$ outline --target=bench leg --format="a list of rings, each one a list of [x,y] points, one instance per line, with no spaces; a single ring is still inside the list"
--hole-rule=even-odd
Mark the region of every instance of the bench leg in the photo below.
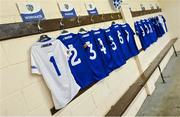
[[[177,53],[175,48],[174,45],[172,46],[176,57],[177,57]]]
[[[160,66],[158,64],[158,68],[162,79],[163,83],[167,83],[166,82],[162,73]]]

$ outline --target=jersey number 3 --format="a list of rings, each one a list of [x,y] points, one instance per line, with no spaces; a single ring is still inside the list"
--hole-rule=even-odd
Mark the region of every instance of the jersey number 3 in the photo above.
[[[96,55],[97,57],[96,52],[97,51],[93,50],[93,46],[88,40],[86,43],[90,49],[90,53],[94,55],[90,56],[91,61],[92,60],[96,59]]]

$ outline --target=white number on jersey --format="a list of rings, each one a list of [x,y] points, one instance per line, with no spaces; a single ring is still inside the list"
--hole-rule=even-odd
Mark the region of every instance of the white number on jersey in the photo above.
[[[115,50],[117,49],[117,47],[112,37],[110,36],[109,36],[111,43],[112,49]]]
[[[99,43],[101,46],[101,50],[104,54],[108,53],[106,51],[106,49],[101,39],[99,37],[98,39]]]
[[[118,32],[118,37],[121,44],[125,43],[124,42],[124,41],[121,35],[120,31],[116,31]]]
[[[77,57],[77,50],[73,47],[72,43],[71,45],[68,45],[68,47],[71,53],[70,54],[72,55],[69,55],[72,56],[72,57],[71,62],[72,66],[75,66],[81,63],[81,59],[79,57],[76,62],[76,60],[75,60]],[[73,57],[72,54],[72,53],[73,51],[74,53]]]
[[[145,36],[145,32],[141,26],[140,27],[142,31],[143,37]]]
[[[150,33],[154,33],[153,32],[152,28],[150,24],[148,24],[150,28]]]
[[[129,34],[129,33],[126,29],[125,31],[127,35],[127,40],[129,43],[129,37],[130,39]]]
[[[91,56],[90,57],[91,61],[92,60],[96,59],[97,54],[96,56],[96,52],[97,51],[93,50],[93,45],[88,41],[87,43],[86,41],[86,45],[90,48],[90,53],[94,54]]]
[[[147,25],[144,25],[147,30],[147,34],[149,34],[150,33],[148,28]]]

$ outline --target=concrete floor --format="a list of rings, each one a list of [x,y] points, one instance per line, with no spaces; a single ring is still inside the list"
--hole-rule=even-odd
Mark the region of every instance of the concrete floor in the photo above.
[[[137,114],[137,116],[180,116],[180,53],[178,53],[178,57],[176,57],[173,55],[170,60],[163,72],[163,74],[167,83],[165,84],[163,84],[161,78],[159,78],[156,84],[156,89],[152,95],[147,97],[147,98],[141,108]]]

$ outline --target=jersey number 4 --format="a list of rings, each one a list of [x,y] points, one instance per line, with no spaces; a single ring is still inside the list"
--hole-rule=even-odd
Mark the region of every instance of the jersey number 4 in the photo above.
[[[106,49],[101,39],[99,38],[98,37],[98,41],[101,46],[101,50],[104,54],[108,53],[106,51]]]

